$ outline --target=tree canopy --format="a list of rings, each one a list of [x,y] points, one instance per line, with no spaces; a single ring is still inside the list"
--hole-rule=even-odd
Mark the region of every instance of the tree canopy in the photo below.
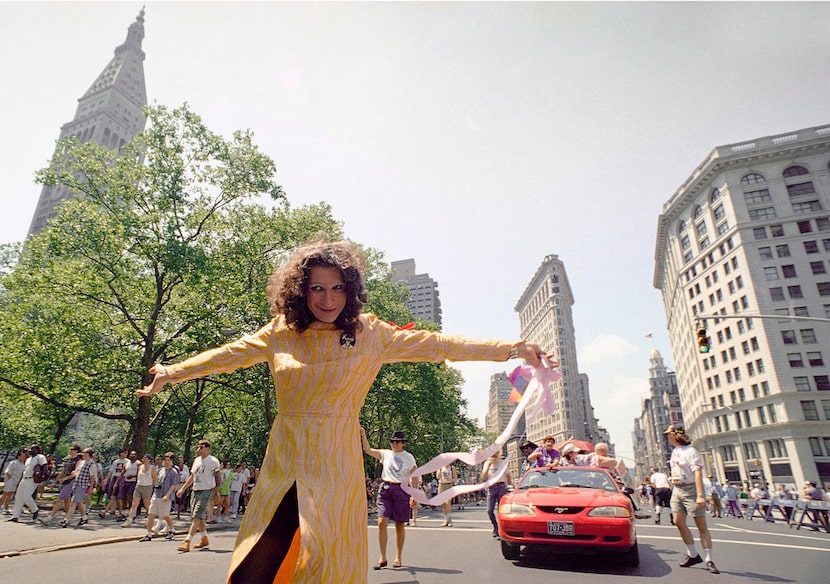
[[[292,249],[321,230],[337,240],[345,235],[326,202],[293,209],[275,179],[276,165],[255,146],[251,132],[236,132],[229,140],[212,133],[186,105],[173,110],[159,105],[148,108],[149,128],[119,152],[88,142],[60,142],[52,164],[38,174],[40,182],[61,186],[73,194],[42,233],[28,240],[22,250],[13,245],[0,248],[0,387],[0,405],[6,414],[0,422],[0,444],[12,447],[36,438],[53,450],[78,412],[91,416],[85,436],[112,437],[139,452],[173,450],[190,457],[190,443],[202,437],[212,440],[219,458],[258,460],[263,454],[275,408],[272,383],[266,366],[179,384],[152,399],[135,397],[135,390],[149,381],[148,370],[155,362],[173,362],[257,329],[270,318],[264,292],[267,277]],[[423,436],[445,425],[447,446],[475,427],[465,416],[459,372],[431,364],[398,364],[384,367],[367,399],[363,420],[371,434],[384,439],[394,428]],[[381,253],[367,248],[369,301],[367,308],[387,320],[405,324],[412,318],[404,303],[407,291],[392,282]],[[261,203],[263,193],[271,197],[271,205]]]

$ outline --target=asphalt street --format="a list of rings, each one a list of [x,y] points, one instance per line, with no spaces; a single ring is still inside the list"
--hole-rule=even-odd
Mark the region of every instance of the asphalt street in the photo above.
[[[441,529],[441,512],[434,510],[421,510],[417,527],[408,527],[402,568],[373,571],[371,567],[377,560],[377,532],[373,515],[367,519],[369,552],[368,577],[369,584],[424,584],[500,582],[545,583],[564,578],[570,584],[593,584],[597,582],[669,582],[677,584],[773,582],[799,584],[826,584],[830,571],[830,534],[789,528],[785,524],[729,519],[710,519],[716,562],[722,574],[711,575],[700,566],[684,569],[677,565],[686,555],[675,528],[668,524],[656,525],[650,519],[637,522],[642,564],[637,568],[621,568],[602,555],[551,554],[541,550],[528,550],[519,561],[507,561],[501,556],[499,542],[491,537],[491,528],[483,505],[454,511],[454,527]],[[236,525],[212,525],[209,531],[211,548],[182,555],[175,550],[183,535],[171,542],[158,539],[145,543],[137,541],[145,534],[142,527],[121,528],[113,519],[100,520],[95,514],[87,526],[63,528],[32,523],[26,514],[20,523],[9,523],[0,515],[0,572],[4,582],[35,582],[45,584],[85,583],[116,579],[119,584],[223,584],[236,535]],[[176,523],[177,531],[183,534],[189,523],[185,515]],[[394,529],[390,529],[389,556],[393,556]]]

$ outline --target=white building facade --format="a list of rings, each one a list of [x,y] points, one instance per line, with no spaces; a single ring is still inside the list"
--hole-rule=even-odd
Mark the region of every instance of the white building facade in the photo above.
[[[553,435],[558,443],[572,436],[594,442],[607,441],[607,432],[602,428],[598,427],[590,400],[588,376],[579,373],[576,350],[572,308],[574,299],[563,262],[554,254],[546,256],[514,308],[518,314],[521,338],[536,343],[544,350],[552,353],[559,362],[563,378],[553,384],[553,396],[558,408],[551,416],[546,416],[541,412],[526,412],[527,438],[538,443],[545,435]]]
[[[658,223],[655,257],[654,287],[661,290],[686,426],[697,448],[706,453],[707,470],[719,479],[801,485],[806,480],[830,482],[830,278],[830,126],[822,126],[715,148],[665,204]],[[699,352],[695,330],[704,325],[712,348],[706,355]]]

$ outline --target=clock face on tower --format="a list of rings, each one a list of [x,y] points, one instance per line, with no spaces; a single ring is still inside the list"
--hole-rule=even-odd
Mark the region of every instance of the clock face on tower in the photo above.
[[[500,389],[499,392],[499,399],[508,399],[511,393],[511,389]]]

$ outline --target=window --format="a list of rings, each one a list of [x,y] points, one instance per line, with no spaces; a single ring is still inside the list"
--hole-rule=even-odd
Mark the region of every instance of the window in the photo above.
[[[737,460],[734,447],[731,445],[721,446],[721,455],[723,460],[731,462]]]
[[[757,240],[763,240],[767,239],[767,233],[765,228],[761,227],[762,228],[755,228],[753,229],[754,239]]]
[[[796,316],[802,316],[809,317],[809,312],[808,307],[804,306],[798,306],[793,308],[793,314]]]
[[[792,367],[803,367],[804,365],[802,355],[799,353],[789,353],[787,354],[789,365]]]
[[[796,285],[792,286],[788,286],[788,291],[791,299],[803,299],[803,294],[800,285]]]
[[[703,250],[709,247],[710,243],[710,241],[708,237],[706,237],[700,241],[699,245],[701,250]]]
[[[764,208],[752,209],[749,210],[749,216],[750,220],[761,220],[774,218],[778,217],[773,207],[762,207]]]
[[[810,262],[811,271],[814,275],[818,275],[827,273],[825,265],[823,261],[818,261],[814,262]]]
[[[681,219],[678,225],[678,233],[682,233],[686,229],[687,225],[685,221]]]
[[[748,341],[743,341],[741,345],[744,355],[745,355],[749,354],[750,350],[749,349],[749,345]],[[742,322],[739,321],[738,325],[742,325]]]
[[[817,337],[814,329],[800,329],[802,343],[807,344],[817,344]]]
[[[761,183],[766,182],[764,176],[758,173],[751,172],[747,174],[741,179],[740,184],[744,186],[748,185]]]
[[[767,202],[771,200],[771,196],[768,189],[762,189],[758,190],[744,192],[744,196],[746,204],[754,204],[758,203]]]
[[[720,205],[714,209],[713,212],[715,220],[715,221],[719,221],[725,217],[725,213],[723,205]]]
[[[750,459],[759,458],[758,449],[756,443],[752,442],[748,442],[744,444],[744,451],[746,459]]]
[[[820,352],[815,351],[813,352],[807,352],[807,360],[811,366],[824,366],[823,358]]]
[[[816,385],[816,389],[820,391],[830,391],[830,376],[826,375],[819,375],[814,377],[814,381]]]
[[[717,231],[718,235],[722,235],[723,234],[729,230],[729,225],[728,221],[724,221],[717,226]]]
[[[720,192],[718,188],[714,188],[710,194],[710,198],[709,199],[710,203],[714,203],[720,196]]]
[[[759,254],[761,260],[769,260],[774,258],[772,252],[771,247],[762,247],[758,248]]]
[[[791,256],[789,248],[787,244],[781,245],[776,245],[776,252],[779,258],[787,257]]]
[[[770,225],[770,232],[773,238],[781,237],[785,237],[785,233],[783,225]]]
[[[777,267],[764,267],[765,280],[770,281],[778,280],[779,278]]]
[[[786,458],[788,455],[785,442],[780,439],[773,439],[766,441],[768,453],[771,458]],[[762,407],[758,409],[762,412]]]
[[[816,225],[817,231],[830,231],[830,218],[827,217],[815,218]]]
[[[797,277],[796,269],[794,265],[782,265],[782,273],[785,278],[792,278]]]
[[[793,378],[795,387],[797,391],[811,391],[811,387],[809,382],[809,378],[805,376],[797,376]]]
[[[826,420],[830,420],[830,400],[823,400],[821,401],[823,412],[824,412],[824,416]]]
[[[809,174],[809,172],[804,166],[798,165],[792,165],[784,170],[782,174],[785,178],[802,175]]]
[[[805,241],[804,244],[805,252],[808,254],[818,253],[819,249],[818,250],[818,245],[816,241]]]
[[[749,361],[746,365],[748,374],[751,377],[755,375],[755,368],[753,363]]]
[[[808,195],[814,194],[816,192],[812,181],[807,181],[805,182],[787,185],[787,190],[790,197]]]
[[[794,330],[785,330],[781,331],[782,337],[784,344],[797,344],[797,340],[796,335]]]
[[[810,437],[809,442],[811,447],[811,451],[813,456],[823,456],[823,451],[819,439],[814,437]]]
[[[694,210],[693,215],[693,219],[696,219],[702,216],[702,209],[700,205],[697,205]]]
[[[818,282],[817,286],[820,296],[830,296],[830,282]]]
[[[800,402],[805,421],[818,421],[819,419],[818,413],[815,402],[812,400],[801,400]]]
[[[707,233],[707,228],[705,222],[701,222],[701,223],[695,225],[697,236],[701,236]]]
[[[683,235],[680,240],[681,244],[681,248],[684,250],[690,248],[690,239],[688,235]]]
[[[735,281],[739,289],[743,288],[743,282],[742,275],[741,277],[740,275],[736,277]]]
[[[777,423],[777,416],[776,409],[774,404],[767,405],[767,409],[771,424],[772,423]]]
[[[804,214],[823,210],[821,203],[817,200],[813,200],[809,201],[792,203],[792,209],[795,214]]]
[[[824,250],[830,252],[830,238],[825,238],[827,239],[822,239],[822,243]]]
[[[770,295],[772,301],[782,301],[786,299],[783,292],[783,288],[779,287],[770,288]]]
[[[801,221],[797,222],[797,225],[800,233],[808,233],[812,231],[812,229],[811,224],[809,220],[805,221]]]

